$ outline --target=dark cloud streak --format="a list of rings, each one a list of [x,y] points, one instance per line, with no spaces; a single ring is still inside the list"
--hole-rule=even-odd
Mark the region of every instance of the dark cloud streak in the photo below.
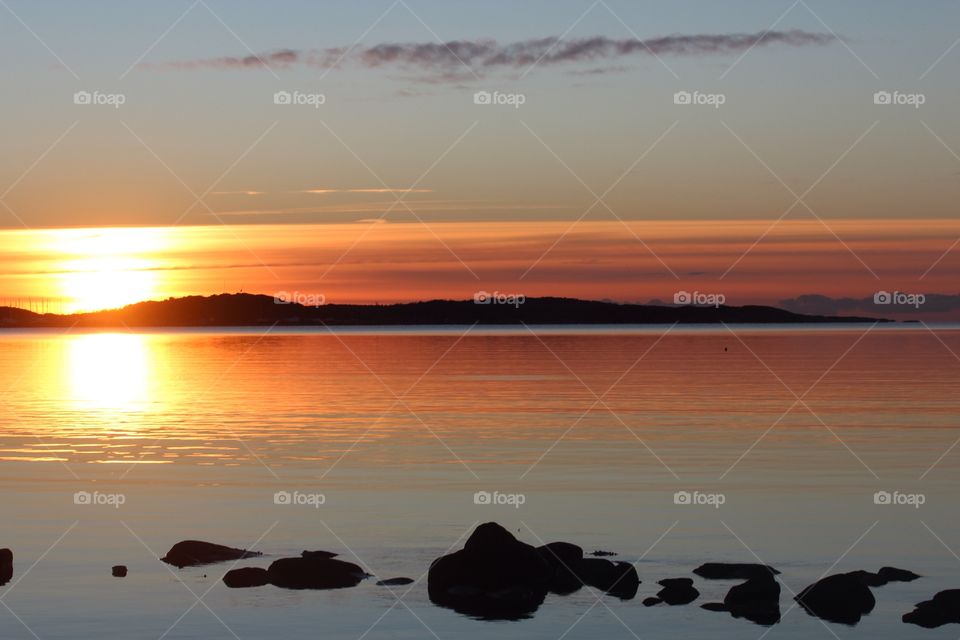
[[[673,35],[647,39],[614,39],[604,36],[562,40],[556,37],[533,39],[500,45],[495,40],[453,41],[442,43],[383,43],[371,46],[306,50],[282,49],[254,56],[208,58],[157,64],[147,63],[147,67],[173,69],[250,69],[267,67],[281,69],[302,65],[325,69],[352,64],[372,69],[394,66],[444,74],[467,67],[476,71],[493,70],[499,68],[524,68],[535,64],[543,66],[604,61],[634,55],[710,56],[742,53],[752,48],[779,45],[796,47],[829,45],[839,40],[835,35],[797,30],[754,33],[681,35]]]

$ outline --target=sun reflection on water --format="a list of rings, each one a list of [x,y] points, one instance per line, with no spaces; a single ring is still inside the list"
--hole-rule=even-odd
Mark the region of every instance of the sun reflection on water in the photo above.
[[[67,352],[67,371],[70,400],[74,408],[85,410],[103,410],[123,412],[141,411],[150,400],[150,351],[143,336],[132,334],[110,333],[77,335],[69,340]]]

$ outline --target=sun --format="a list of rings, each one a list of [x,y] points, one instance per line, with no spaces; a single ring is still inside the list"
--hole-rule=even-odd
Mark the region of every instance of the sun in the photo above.
[[[132,228],[86,230],[64,230],[59,233],[51,248],[59,257],[59,292],[63,300],[64,313],[72,313],[115,308],[156,297],[159,292],[158,268],[160,264],[157,255],[168,243],[169,238],[162,229]]]

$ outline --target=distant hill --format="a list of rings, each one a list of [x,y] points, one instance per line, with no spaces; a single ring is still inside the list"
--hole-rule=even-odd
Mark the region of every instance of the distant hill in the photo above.
[[[332,304],[315,307],[277,303],[272,296],[249,294],[220,294],[209,296],[193,296],[137,303],[119,309],[70,315],[40,314],[16,308],[0,307],[0,327],[17,328],[45,327],[175,327],[301,325],[471,325],[475,323],[486,325],[634,324],[783,323],[863,323],[878,321],[872,318],[806,315],[766,306],[719,307],[639,305],[552,297],[530,298],[520,305],[478,304],[473,301],[440,300],[384,305],[348,305]]]

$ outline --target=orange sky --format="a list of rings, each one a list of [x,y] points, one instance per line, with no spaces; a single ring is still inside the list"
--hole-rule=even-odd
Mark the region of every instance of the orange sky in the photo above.
[[[327,302],[385,302],[439,298],[468,298],[480,290],[521,293],[527,296],[557,295],[626,301],[671,300],[675,290],[723,292],[729,304],[771,303],[804,294],[862,297],[882,289],[906,291],[956,293],[956,283],[950,276],[960,264],[960,251],[948,253],[931,269],[960,235],[960,222],[948,220],[832,220],[828,227],[811,219],[771,222],[754,220],[614,222],[562,222],[364,223],[309,225],[249,225],[0,231],[0,293],[8,303],[19,298],[48,299],[54,312],[112,307],[144,299],[239,290],[269,294],[284,291],[323,295]]]

